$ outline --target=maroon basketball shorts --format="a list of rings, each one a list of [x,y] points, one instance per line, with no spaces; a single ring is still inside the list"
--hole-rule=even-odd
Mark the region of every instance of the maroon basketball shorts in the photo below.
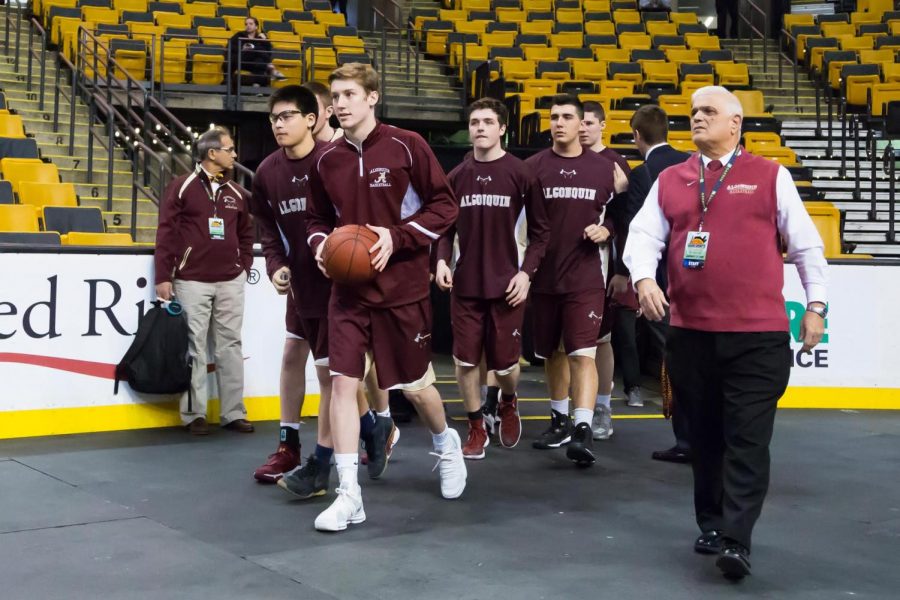
[[[303,318],[299,315],[293,298],[293,294],[289,292],[287,296],[285,320],[286,332],[286,338],[306,341],[309,345],[316,366],[329,366],[329,353],[327,317]]]
[[[382,389],[399,389],[409,391],[417,391],[432,385],[436,380],[431,362],[431,306],[428,298],[412,303],[395,307],[377,308],[364,306],[352,300],[341,300],[332,294],[328,322],[330,346],[329,367],[333,375],[341,375],[363,379],[366,367],[366,353],[371,351],[373,361],[377,366],[378,385]]]
[[[525,303],[512,308],[504,298],[488,299],[460,297],[452,293],[451,298],[451,322],[453,334],[453,355],[455,361],[459,366],[470,367],[478,366],[484,351],[487,369],[496,371],[501,375],[508,374],[518,363],[521,353],[521,335],[525,311]]]
[[[594,289],[558,294],[533,293],[532,298],[535,354],[540,358],[550,358],[555,351],[561,351],[571,356],[587,356],[593,358],[596,354],[596,347],[603,318],[604,298],[604,291]]]
[[[604,307],[601,322],[600,330],[598,335],[597,344],[611,342],[611,335],[616,316],[616,307],[614,302],[610,296],[606,295],[606,290],[604,290]]]

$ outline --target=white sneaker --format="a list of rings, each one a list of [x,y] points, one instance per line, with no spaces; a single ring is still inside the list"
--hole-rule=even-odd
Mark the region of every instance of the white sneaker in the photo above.
[[[438,458],[436,465],[432,470],[439,469],[442,496],[446,499],[454,499],[461,496],[466,486],[467,472],[463,455],[461,439],[455,429],[449,428],[449,435],[451,440],[447,446],[442,452],[431,452],[430,454]]]
[[[614,432],[612,424],[610,409],[603,405],[595,407],[592,424],[592,436],[594,440],[606,440],[610,438]]]
[[[329,531],[333,532],[345,530],[349,524],[359,524],[366,520],[361,494],[361,488],[357,485],[352,489],[337,487],[337,497],[328,509],[319,514],[315,521],[315,529],[321,531]]]
[[[641,394],[641,388],[635,387],[627,393],[627,406],[632,407],[643,407],[644,403]]]

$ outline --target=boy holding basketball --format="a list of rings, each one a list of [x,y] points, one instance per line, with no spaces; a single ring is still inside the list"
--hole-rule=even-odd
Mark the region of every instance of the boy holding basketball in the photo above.
[[[468,128],[474,151],[450,173],[449,178],[460,205],[459,219],[438,244],[436,283],[443,291],[451,290],[451,320],[454,344],[453,351],[457,378],[468,416],[469,432],[462,451],[465,459],[483,459],[488,444],[479,391],[479,364],[484,353],[487,370],[494,371],[501,390],[498,410],[500,444],[510,449],[518,444],[522,431],[516,396],[525,305],[532,278],[536,272],[547,245],[549,230],[544,200],[540,187],[523,162],[504,150],[501,142],[507,126],[508,111],[501,101],[490,98],[474,101],[468,108]],[[458,233],[459,252],[454,273],[449,269],[454,239]],[[527,247],[520,257],[519,243],[527,232]]]
[[[281,422],[278,448],[254,474],[255,479],[263,483],[277,483],[302,498],[323,495],[327,489],[333,451],[328,417],[331,391],[331,379],[328,369],[327,311],[331,290],[331,282],[321,274],[306,240],[306,218],[308,191],[308,174],[317,152],[323,145],[316,142],[312,134],[319,110],[317,99],[312,92],[299,86],[287,86],[276,91],[270,98],[270,123],[279,148],[261,163],[253,182],[252,211],[261,230],[261,238],[269,276],[278,293],[286,294],[286,334],[280,382]],[[313,356],[320,388],[320,414],[316,449],[302,468],[286,475],[298,466],[300,457],[299,418],[306,387],[306,363],[310,352]],[[380,439],[390,435],[394,423],[388,419],[373,423],[376,437]],[[384,440],[379,444],[367,442],[367,446],[384,447]]]
[[[370,351],[378,367],[379,384],[382,389],[400,389],[413,403],[432,434],[439,469],[442,496],[455,499],[464,492],[467,476],[458,433],[448,427],[430,359],[431,313],[429,298],[429,248],[456,220],[458,209],[445,174],[423,139],[418,134],[378,123],[374,110],[379,98],[379,75],[370,65],[348,63],[335,70],[329,78],[335,111],[346,136],[323,150],[310,173],[309,243],[320,261],[324,242],[337,221],[337,225],[361,224],[377,234],[379,240],[370,248],[371,263],[377,273],[373,280],[356,286],[333,284],[329,315],[330,369],[333,376],[331,419],[339,484],[337,500],[316,518],[315,528],[324,531],[339,531],[366,519],[357,475],[358,461],[356,450],[359,422],[356,412],[356,391]]]

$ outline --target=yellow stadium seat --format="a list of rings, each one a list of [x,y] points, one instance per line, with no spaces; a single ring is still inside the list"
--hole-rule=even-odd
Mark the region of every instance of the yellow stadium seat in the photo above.
[[[811,47],[813,48],[806,48],[809,55],[808,63],[809,67],[813,74],[820,73],[823,67],[823,61],[824,53],[830,51],[837,51],[837,44],[833,45]]]
[[[690,116],[691,110],[691,100],[690,96],[670,94],[665,94],[658,96],[659,106],[669,115]]]
[[[298,51],[301,45],[302,40],[300,36],[292,33],[275,31],[270,33],[268,37],[272,45],[273,49],[280,50],[289,50]]]
[[[99,233],[71,232],[66,235],[62,236],[64,245],[79,246],[113,246],[117,247],[132,246],[133,242],[129,233]]]
[[[629,50],[638,49],[651,49],[652,45],[652,41],[650,36],[646,34],[627,32],[619,34],[619,44],[620,48]]]
[[[113,0],[113,8],[121,13],[124,11],[147,12],[148,8],[148,0]]]
[[[160,83],[178,84],[186,82],[187,52],[187,40],[174,39],[164,41],[156,45],[154,53],[154,62],[155,66],[154,81]]]
[[[21,204],[0,205],[0,231],[5,232],[35,232],[39,231],[39,225],[37,208],[33,205]]]
[[[298,53],[296,58],[289,58],[285,56],[277,56],[273,57],[272,62],[273,66],[285,76],[285,79],[273,81],[271,85],[276,88],[283,87],[287,85],[298,84],[302,81],[302,62]]]
[[[718,36],[698,33],[697,34],[689,33],[684,36],[688,47],[692,49],[703,50],[720,49],[720,42]]]
[[[550,35],[550,46],[557,48],[583,48],[584,38],[583,33],[577,32],[565,32]]]
[[[461,0],[460,7],[462,10],[469,11],[475,10],[476,11],[489,11],[491,7],[491,3],[490,0]]]
[[[549,36],[552,34],[553,26],[553,21],[533,21],[531,22],[524,22],[519,25],[519,30],[521,34],[528,35],[544,35]]]
[[[198,30],[198,35],[200,36],[202,43],[207,45],[226,46],[233,34],[226,29],[218,27],[201,26],[197,28]]]
[[[611,12],[611,5],[610,0],[584,0],[582,3],[584,12]]]
[[[610,21],[589,21],[584,24],[585,35],[616,35],[615,24]]]
[[[634,111],[628,110],[610,110],[606,112],[606,126],[603,132],[604,139],[609,140],[615,135],[621,133],[625,133],[629,134],[633,131],[630,124]]]
[[[582,80],[598,82],[606,79],[607,75],[608,61],[595,61],[591,62],[583,61],[572,62],[573,70],[573,76],[575,80]]]
[[[522,9],[531,12],[548,12],[552,11],[552,6],[553,4],[551,0],[522,0]]]
[[[306,21],[292,21],[292,26],[295,33],[302,37],[310,36],[313,37],[327,37],[327,27],[323,24],[314,23]]]
[[[331,48],[317,47],[308,47],[305,52],[308,75],[308,79],[319,81],[326,81],[333,70],[337,68],[336,52]]]
[[[757,147],[757,154],[778,162],[786,167],[793,166],[799,166],[795,152],[790,148],[782,146],[777,147],[773,146],[764,145]]]
[[[612,12],[613,21],[618,24],[641,24],[641,19],[640,12],[636,10],[616,10]]]
[[[193,16],[215,17],[218,6],[215,2],[191,2],[182,4],[182,14]]]
[[[192,24],[192,19],[190,15],[184,15],[172,12],[156,11],[154,14],[154,20],[156,24],[167,28],[171,27],[180,28],[190,28]]]
[[[635,85],[633,81],[613,80],[607,80],[599,81],[600,87],[600,94],[611,101],[633,95]]]
[[[900,101],[900,82],[892,82],[890,83],[884,83],[873,85],[869,93],[869,115],[875,117],[884,117],[886,104],[891,101]]]
[[[849,23],[837,22],[825,22],[820,25],[820,30],[825,37],[837,37],[843,35],[850,35],[852,36],[856,34],[856,30],[855,26]]]
[[[559,49],[555,47],[550,47],[530,46],[524,48],[525,57],[527,60],[540,61],[554,61],[558,60],[559,53]]]
[[[843,66],[857,64],[857,60],[833,60],[828,63],[828,68],[827,79],[832,89],[837,90],[841,89],[841,70]]]
[[[53,163],[45,163],[38,159],[24,159],[4,158],[0,160],[0,170],[3,174],[3,178],[11,183],[12,189],[17,194],[19,190],[19,184],[24,181],[52,183],[58,183],[60,180],[57,168]]]
[[[556,10],[555,16],[558,23],[583,23],[583,12],[579,9],[560,8]]]
[[[50,31],[51,42],[58,45],[63,41],[63,32],[69,29],[75,30],[82,23],[85,21],[80,17],[74,17],[56,16],[53,21]]]
[[[765,109],[765,102],[763,92],[758,90],[734,90],[734,94],[740,102],[745,116],[760,116],[766,114]]]
[[[363,40],[356,36],[335,35],[332,39],[334,48],[337,53],[356,53],[365,54],[365,46]]]
[[[876,84],[882,83],[880,73],[876,72],[874,73],[866,73],[846,75],[842,82],[844,89],[844,93],[847,104],[853,106],[868,106],[869,90]],[[861,68],[866,68],[870,69],[875,67],[875,65],[861,65]]]
[[[797,14],[785,14],[783,17],[783,26],[785,30],[790,31],[792,27],[796,25],[807,26],[815,25],[815,18],[813,14],[805,13],[799,13]]]
[[[668,61],[678,65],[685,63],[699,63],[699,51],[695,49],[667,48],[664,51]]]
[[[677,30],[677,24],[663,21],[651,21],[646,24],[646,31],[649,35],[654,36],[658,35],[673,36],[678,35]]]
[[[444,56],[448,53],[447,44],[448,37],[452,30],[452,23],[448,21],[440,21],[429,27],[425,32],[425,39],[426,41],[425,50],[428,55]]]
[[[497,21],[503,23],[517,23],[522,24],[527,22],[528,13],[523,10],[504,10],[496,12]]]
[[[673,12],[669,15],[671,23],[680,24],[696,24],[698,20],[696,13],[692,12]]]
[[[692,140],[674,139],[669,138],[669,143],[673,148],[682,152],[687,152],[689,153],[698,151],[697,150],[696,146]],[[671,137],[671,131],[670,134]]]
[[[455,21],[455,31],[458,33],[473,33],[479,35],[485,33],[488,21]]]
[[[50,183],[42,182],[20,181],[18,194],[20,203],[27,204],[37,207],[50,206],[64,206],[77,207],[78,203],[74,185],[70,183]]]
[[[541,79],[530,79],[528,80],[523,80],[522,83],[523,93],[534,97],[551,96],[557,93],[558,87],[558,82],[553,80]]]
[[[900,82],[900,63],[894,62],[882,62],[882,81],[885,83],[889,83]]]
[[[508,48],[513,47],[516,34],[515,32],[492,32],[490,33],[486,33],[482,36],[481,41],[482,45],[488,48],[501,47]]]
[[[747,132],[743,134],[745,147],[750,153],[759,154],[757,149],[761,147],[781,147],[782,143],[780,136],[776,133],[772,132]]]
[[[99,24],[119,24],[119,14],[117,10],[108,8],[96,7],[84,7],[82,10],[82,16],[84,20],[93,22]]]
[[[347,26],[345,15],[338,13],[334,13],[329,10],[312,10],[316,22],[328,26]]]
[[[854,35],[838,36],[840,50],[869,50],[874,48],[874,37],[869,36],[858,37]]]
[[[502,61],[501,66],[501,70],[504,78],[510,81],[520,81],[535,78],[535,73],[536,65],[535,61],[518,59],[507,59]]]
[[[261,21],[274,21],[278,22],[282,21],[282,10],[276,7],[252,6],[249,11],[249,15]]]
[[[130,40],[130,47],[118,48],[113,51],[113,57],[116,62],[113,68],[113,77],[117,79],[126,79],[126,73],[132,78],[139,81],[144,81],[146,77],[147,57],[146,47],[140,48],[142,42],[134,40]]]
[[[889,49],[868,50],[864,49],[859,52],[860,64],[873,63],[883,63],[887,62],[892,63],[894,62],[894,51]]]
[[[729,63],[719,62],[714,65],[718,80],[719,85],[727,87],[732,86],[750,86],[750,77],[748,65],[745,63]]]
[[[49,13],[51,7],[56,6],[63,8],[76,8],[78,5],[76,0],[34,0],[32,4],[32,13],[36,15],[40,15],[43,22],[46,23]]]
[[[228,7],[247,8],[247,0],[218,0],[218,5],[224,7]]]
[[[829,202],[804,202],[804,206],[812,219],[823,241],[826,258],[836,258],[841,256],[842,252],[842,245],[840,227],[840,213],[836,207]]]
[[[223,81],[224,75],[225,53],[216,51],[198,46],[195,46],[188,51],[191,57],[192,82],[199,85],[220,85]]]
[[[0,137],[21,139],[26,137],[23,124],[22,117],[19,115],[14,115],[6,113],[8,114],[0,114]]]
[[[676,64],[664,62],[643,62],[644,83],[670,83],[674,86],[677,86],[679,82],[679,76]]]

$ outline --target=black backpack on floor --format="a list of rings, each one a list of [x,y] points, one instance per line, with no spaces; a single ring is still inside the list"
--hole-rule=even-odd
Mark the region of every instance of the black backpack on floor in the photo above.
[[[187,321],[179,302],[173,301],[166,307],[162,307],[160,302],[153,302],[154,306],[141,319],[135,339],[116,369],[115,376],[114,393],[118,393],[119,380],[127,381],[132,389],[138,392],[154,394],[172,394],[190,391],[191,383],[191,358],[189,352],[189,333]]]

